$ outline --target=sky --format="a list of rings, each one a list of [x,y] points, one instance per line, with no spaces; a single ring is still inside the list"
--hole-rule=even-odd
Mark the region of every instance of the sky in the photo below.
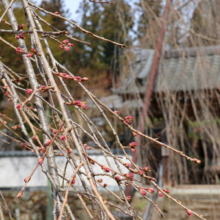
[[[78,8],[80,3],[82,0],[64,0],[66,9],[70,9],[69,10],[71,14],[71,18],[75,20],[76,20],[77,16],[76,17],[76,13],[75,13]],[[36,0],[37,4],[40,4],[42,0]]]

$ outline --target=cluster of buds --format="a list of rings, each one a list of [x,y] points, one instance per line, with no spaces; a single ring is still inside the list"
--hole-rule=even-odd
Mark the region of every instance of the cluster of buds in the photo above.
[[[128,145],[128,146],[133,153],[136,153],[136,149],[134,148],[138,145],[137,144],[136,142],[133,142]]]
[[[68,146],[67,147],[67,153],[70,155],[72,153],[72,149]]]
[[[151,171],[149,167],[145,167],[143,168],[139,167],[139,169],[145,172],[150,172]]]
[[[17,47],[16,49],[16,53],[19,54],[21,54],[23,52],[22,49],[23,48]]]
[[[90,150],[91,148],[86,144],[84,144],[84,146],[86,150]]]
[[[78,106],[86,110],[87,110],[87,107],[86,102],[77,101],[73,101],[71,104],[75,106]]]
[[[105,172],[110,172],[110,169],[109,168],[105,166],[101,166],[101,169]]]
[[[66,137],[64,135],[60,137],[60,140],[65,141],[66,139]]]
[[[32,48],[30,53],[29,51],[27,55],[26,56],[26,57],[30,57],[34,55],[34,54],[41,55],[37,53],[36,49]]]
[[[133,180],[134,176],[132,173],[128,173],[124,175],[126,176],[124,177],[126,177],[131,180]]]
[[[25,39],[25,37],[23,33],[21,33],[14,38],[16,39]]]
[[[75,45],[73,44],[68,42],[70,41],[66,40],[68,39],[64,40],[63,39],[62,44],[59,44],[59,47],[62,51],[64,48],[67,52],[70,51],[70,47],[73,47]]]
[[[134,117],[129,115],[124,118],[125,122],[126,123],[130,125],[131,124],[132,124],[133,119],[134,121]]]
[[[25,24],[21,24],[23,25],[18,25],[18,27],[17,31],[22,30],[23,30],[23,29],[25,26]]]
[[[79,76],[75,76],[69,75],[65,73],[59,72],[57,75],[65,79],[69,79],[75,81],[76,82],[80,82],[87,81],[90,79],[88,77],[84,77],[82,78]]]

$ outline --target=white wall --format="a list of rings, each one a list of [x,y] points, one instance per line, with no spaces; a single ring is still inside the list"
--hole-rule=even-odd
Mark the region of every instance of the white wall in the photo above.
[[[7,187],[22,187],[24,184],[24,178],[28,177],[36,166],[38,162],[36,157],[0,157],[0,188]],[[40,165],[35,172],[27,186],[30,187],[47,187],[47,179],[44,173],[42,173]],[[108,177],[104,176],[100,176],[96,179],[103,179],[103,183],[107,183],[111,187],[117,186],[116,181]],[[106,162],[104,157],[100,155],[96,156],[91,156],[93,159],[106,166],[108,166]],[[64,169],[66,159],[63,157],[56,157],[56,161],[59,166]],[[68,180],[74,172],[74,170],[69,164],[66,173]],[[97,165],[93,165],[94,173],[103,173],[102,169]],[[112,158],[109,158],[111,165],[114,170],[118,171],[116,166]],[[121,167],[124,173],[129,172],[123,165]],[[124,162],[128,162],[123,155],[117,155],[121,157]],[[46,159],[43,164],[47,165]],[[75,183],[78,184],[78,179]],[[85,177],[85,181],[89,181],[86,179]],[[83,168],[80,169],[83,171]]]

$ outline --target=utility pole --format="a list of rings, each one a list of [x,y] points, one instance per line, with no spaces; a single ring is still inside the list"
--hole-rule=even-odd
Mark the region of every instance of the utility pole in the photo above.
[[[153,88],[157,72],[158,65],[159,63],[162,46],[166,30],[166,27],[169,15],[172,0],[167,0],[165,8],[163,14],[161,18],[161,29],[158,38],[154,56],[150,72],[147,86],[144,99],[144,103],[141,115],[140,114],[138,130],[142,132],[143,133],[144,132],[145,122],[146,124],[147,113],[149,109],[151,96],[153,91]],[[132,159],[134,163],[137,163],[138,157],[140,150],[141,140],[141,136],[137,135],[136,139],[137,143],[137,149],[136,153],[133,153],[133,157]],[[131,191],[131,186],[126,187],[126,195],[130,195]]]

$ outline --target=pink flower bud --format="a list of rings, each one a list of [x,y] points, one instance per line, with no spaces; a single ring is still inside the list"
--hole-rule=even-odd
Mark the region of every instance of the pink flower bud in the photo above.
[[[104,172],[110,172],[110,169],[108,167],[104,166],[101,167]]]
[[[19,35],[21,39],[25,39],[25,37],[23,33],[22,33]]]
[[[29,53],[25,56],[27,57],[31,57],[33,54],[34,53]]]
[[[70,51],[69,47],[65,46],[64,45],[64,49],[68,52]]]
[[[41,157],[38,161],[38,164],[42,165],[42,164],[44,160],[43,156],[42,159]]]
[[[163,190],[164,192],[169,193],[170,193],[170,190],[164,189]]]
[[[82,103],[81,102],[81,106],[80,104],[81,108],[82,108],[86,110],[87,110],[87,105],[84,103],[86,102]]]
[[[86,150],[90,150],[91,148],[90,147],[86,147]]]
[[[36,136],[33,136],[32,139],[35,140],[36,140]]]
[[[22,30],[25,26],[25,24],[22,24],[21,27]]]
[[[51,140],[48,140],[45,145],[45,146],[49,146],[51,142]]]
[[[134,137],[138,135],[134,132],[132,132],[132,134]]]
[[[59,46],[60,50],[63,50],[64,46],[63,48],[63,45],[60,44]]]
[[[120,112],[118,111],[114,111],[114,113],[118,114]]]
[[[152,194],[156,191],[152,188],[148,188],[147,191]]]
[[[45,92],[46,86],[44,84],[41,88],[42,92]]]
[[[158,192],[159,196],[159,197],[163,197],[163,193],[160,191]]]
[[[137,143],[135,142],[130,143],[128,146],[131,147],[136,147],[137,145]]]
[[[125,163],[124,166],[128,168],[131,166],[129,163]]]
[[[103,179],[96,180],[100,183],[104,182],[103,181]]]
[[[25,148],[26,146],[23,142],[21,145],[22,148]]]
[[[77,77],[73,77],[73,81],[80,82],[81,82],[81,77],[79,76],[75,76]]]
[[[70,43],[68,43],[69,48],[70,47],[74,47],[74,44]]]
[[[67,44],[69,43],[69,40],[66,39],[62,41],[62,43]]]
[[[16,130],[17,128],[16,124],[15,126],[12,126],[12,129]]]
[[[129,201],[131,200],[131,196],[130,195],[125,198]]]
[[[124,118],[125,120],[130,119],[131,116],[129,115]]]
[[[76,181],[76,178],[73,179],[71,184],[73,184],[74,185]]]
[[[90,159],[89,158],[89,162],[93,165],[95,164],[94,160]]]
[[[32,89],[28,89],[26,90],[27,94],[30,94],[34,91]]]
[[[70,148],[68,148],[67,151],[68,154],[71,154],[72,153],[72,149]]]
[[[115,180],[118,182],[122,181],[121,180],[120,176],[115,176]]]
[[[22,50],[20,47],[17,47],[16,52],[17,54],[21,54]]]
[[[189,216],[191,216],[193,214],[192,211],[191,212],[188,208],[186,211]]]
[[[134,177],[135,176],[131,173],[127,173],[126,175],[125,173],[125,177],[126,177],[132,180]]]
[[[17,195],[16,197],[19,198],[21,198],[22,194],[23,196],[23,191],[20,191]]]
[[[137,174],[144,175],[144,171],[141,170],[137,172],[139,173]]]
[[[55,13],[53,14],[60,15],[60,13],[56,11],[57,12],[53,12]]]
[[[139,191],[142,196],[146,196],[147,193],[146,192],[144,189],[139,188]]]
[[[149,167],[145,167],[143,168],[145,172],[150,171],[151,171]]]
[[[88,81],[90,79],[88,77],[85,77],[81,78],[81,81]]]
[[[25,178],[24,181],[26,183],[30,181],[31,177],[29,176]]]
[[[66,139],[66,137],[64,135],[60,137],[60,140],[65,141]]]
[[[18,35],[14,38],[16,39],[19,39],[20,37]]]
[[[202,163],[201,162],[201,160],[195,158],[192,160],[198,164]]]
[[[129,149],[134,153],[136,153],[136,149],[132,148]]]
[[[34,48],[33,48],[30,50],[34,53],[36,53],[36,49]]]
[[[7,98],[8,97],[8,93],[6,92],[4,92],[4,96]]]
[[[57,132],[57,130],[55,129],[53,129],[53,133],[56,134]]]
[[[21,104],[17,104],[19,105],[16,105],[16,108],[19,110],[21,108]]]
[[[72,105],[75,105],[80,106],[81,105],[81,101],[74,101],[73,100]]]
[[[107,187],[107,184],[105,182],[103,186],[106,187]]]

